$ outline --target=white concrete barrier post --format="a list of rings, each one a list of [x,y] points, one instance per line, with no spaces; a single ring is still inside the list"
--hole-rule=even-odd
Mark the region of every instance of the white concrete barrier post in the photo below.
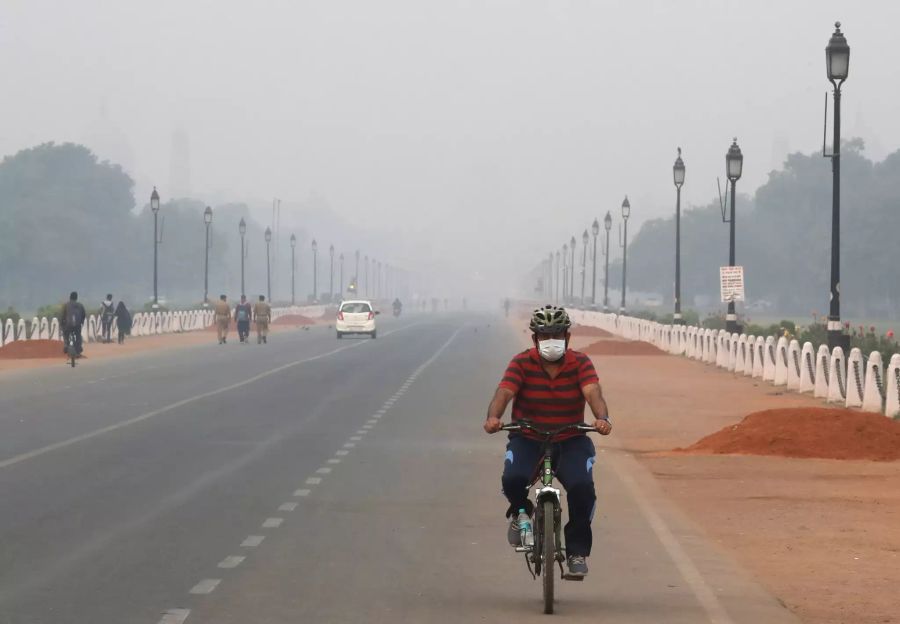
[[[762,336],[757,336],[754,348],[754,355],[753,370],[752,377],[762,379],[764,375],[765,351],[765,341]]]
[[[882,413],[884,409],[885,399],[885,380],[883,363],[881,354],[874,350],[870,355],[866,366],[865,381],[865,386],[862,403],[862,409],[865,411]]]
[[[765,340],[763,371],[763,381],[775,382],[775,366],[776,362],[775,343],[774,337],[768,335]]]
[[[787,339],[783,336],[778,338],[775,348],[775,360],[774,383],[775,386],[787,385],[788,377],[788,368],[789,364],[787,354]]]
[[[812,343],[807,341],[803,345],[800,356],[800,381],[799,390],[801,393],[812,392],[816,386],[816,368],[817,364]]]
[[[835,347],[832,352],[829,364],[830,374],[827,401],[829,402],[844,403],[846,399],[847,387],[846,357],[841,347]]]
[[[885,377],[886,391],[885,415],[892,418],[897,418],[900,414],[900,354],[894,354],[889,363]]]
[[[800,391],[801,383],[801,369],[802,365],[801,358],[801,348],[797,339],[792,339],[789,344],[787,351],[787,378],[786,385],[789,390]]]
[[[820,345],[816,355],[816,368],[815,377],[814,396],[818,398],[828,398],[828,390],[831,384],[831,379],[830,354],[827,345]]]
[[[853,347],[847,360],[847,381],[845,385],[845,407],[862,407],[863,402],[864,382],[865,372],[861,350]]]
[[[742,372],[746,376],[752,376],[755,357],[755,336],[749,334],[746,338],[745,345],[744,368]]]

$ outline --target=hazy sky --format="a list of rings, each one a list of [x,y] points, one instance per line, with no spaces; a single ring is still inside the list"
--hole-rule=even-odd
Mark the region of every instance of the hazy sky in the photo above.
[[[124,164],[135,179],[140,202],[156,183],[165,197],[170,180],[173,133],[183,129],[190,147],[190,188],[195,197],[292,201],[316,192],[350,223],[434,237],[427,253],[467,270],[488,259],[498,276],[543,256],[630,195],[635,223],[673,210],[672,164],[680,144],[687,167],[686,203],[704,203],[712,198],[732,136],[737,136],[746,158],[741,191],[755,190],[787,150],[811,151],[821,147],[823,100],[826,89],[824,48],[839,18],[852,50],[849,82],[845,85],[845,135],[863,135],[876,159],[900,146],[900,66],[895,62],[900,3],[893,1],[710,1],[606,2],[583,0],[372,0],[260,1],[0,0],[0,153],[8,154],[44,141],[79,141]]]

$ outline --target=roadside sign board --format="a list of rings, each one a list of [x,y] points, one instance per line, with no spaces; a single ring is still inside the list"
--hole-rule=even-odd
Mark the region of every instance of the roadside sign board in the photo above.
[[[743,266],[724,266],[720,268],[720,289],[722,302],[741,301],[745,301],[744,277]]]

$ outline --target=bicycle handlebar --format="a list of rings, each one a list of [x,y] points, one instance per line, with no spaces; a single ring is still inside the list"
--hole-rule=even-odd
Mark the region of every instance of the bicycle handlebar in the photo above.
[[[533,422],[521,419],[509,424],[505,424],[501,426],[501,431],[518,431],[527,430],[542,436],[547,439],[551,439],[559,434],[569,430],[580,431],[587,433],[592,432],[599,433],[595,427],[581,423],[575,423],[566,425],[550,430],[545,430],[537,428]]]

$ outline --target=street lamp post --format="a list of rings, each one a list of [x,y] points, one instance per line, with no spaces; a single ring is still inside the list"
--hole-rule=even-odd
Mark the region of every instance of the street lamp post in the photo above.
[[[622,276],[622,292],[620,310],[620,315],[624,314],[626,310],[627,273],[627,225],[631,209],[629,200],[626,195],[621,207],[622,215],[624,223],[624,236],[620,242],[620,245],[623,249]]]
[[[204,275],[204,307],[208,307],[208,282],[209,260],[210,238],[210,230],[213,214],[211,207],[207,206],[204,212],[205,234],[205,252]]]
[[[333,301],[334,291],[333,285],[334,279],[334,246],[332,243],[329,248],[330,258],[330,270],[329,293],[329,301]]]
[[[596,281],[597,259],[597,237],[599,233],[599,223],[596,217],[591,227],[591,231],[593,236],[593,253],[592,262],[593,266],[592,275],[592,307],[596,307]]]
[[[734,267],[736,263],[735,241],[736,235],[736,183],[742,174],[743,156],[735,138],[726,155],[726,171],[728,179],[731,183],[731,207],[729,223],[730,227],[729,246],[729,266]],[[728,303],[726,318],[726,331],[730,334],[737,333],[739,329],[735,306],[733,298]]]
[[[355,293],[358,297],[359,291],[359,283],[360,279],[359,266],[360,254],[359,250],[356,250],[355,255],[355,270],[354,279],[355,289]]]
[[[684,324],[681,312],[681,282],[680,259],[680,205],[681,189],[685,179],[685,167],[681,155],[681,149],[679,146],[678,151],[678,155],[673,166],[673,177],[676,188],[676,223],[675,284],[673,324]]]
[[[604,227],[606,232],[605,259],[604,288],[604,299],[603,308],[604,312],[608,312],[608,275],[609,263],[610,241],[610,235],[612,220],[611,214],[608,210],[604,219]]]
[[[548,284],[547,291],[548,301],[553,302],[554,300],[554,287],[555,281],[553,275],[553,269],[554,265],[553,252],[550,252],[549,256],[547,273],[548,277]]]
[[[295,292],[295,257],[296,237],[293,233],[290,238],[291,254],[291,302],[292,306],[296,305]]]
[[[270,304],[272,300],[271,287],[271,277],[270,254],[270,246],[272,238],[272,234],[271,229],[267,227],[264,235],[266,244],[267,266],[267,298]]]
[[[245,296],[245,260],[246,254],[245,245],[246,223],[242,217],[239,223],[239,231],[241,239],[241,295]]]
[[[559,302],[560,280],[560,252],[556,250],[556,276],[555,283],[556,281],[555,292],[555,303],[558,304]]]
[[[832,162],[833,178],[831,257],[830,302],[829,315],[827,325],[829,350],[839,345],[846,352],[849,347],[849,336],[844,335],[840,317],[840,127],[841,122],[840,117],[841,89],[843,82],[848,78],[850,49],[844,36],[840,29],[840,22],[835,22],[835,29],[826,48],[827,76],[834,88],[834,122],[833,145],[831,158]]]
[[[159,308],[158,299],[158,247],[159,243],[158,232],[158,215],[160,207],[160,199],[156,189],[154,186],[151,196],[150,206],[154,216],[154,239],[153,256],[154,260],[153,277],[153,309]]]
[[[571,255],[570,260],[570,270],[569,299],[570,303],[574,303],[575,298],[574,295],[575,260],[575,252],[576,242],[574,234],[570,240],[570,251]]]
[[[568,278],[569,264],[568,243],[565,243],[562,248],[562,263],[563,267],[562,284],[562,291],[563,289],[562,300],[564,306],[567,303],[569,294],[568,292],[569,282]]]
[[[581,272],[582,274],[581,297],[581,305],[584,306],[585,302],[586,267],[587,248],[589,237],[587,230],[585,229],[582,237],[583,247],[583,255]]]
[[[313,279],[314,284],[313,301],[316,302],[318,297],[317,286],[317,254],[318,244],[314,238],[311,244],[313,255],[314,264]]]
[[[338,293],[342,301],[343,295],[344,271],[344,255],[342,252],[339,257],[340,263],[340,275]]]

